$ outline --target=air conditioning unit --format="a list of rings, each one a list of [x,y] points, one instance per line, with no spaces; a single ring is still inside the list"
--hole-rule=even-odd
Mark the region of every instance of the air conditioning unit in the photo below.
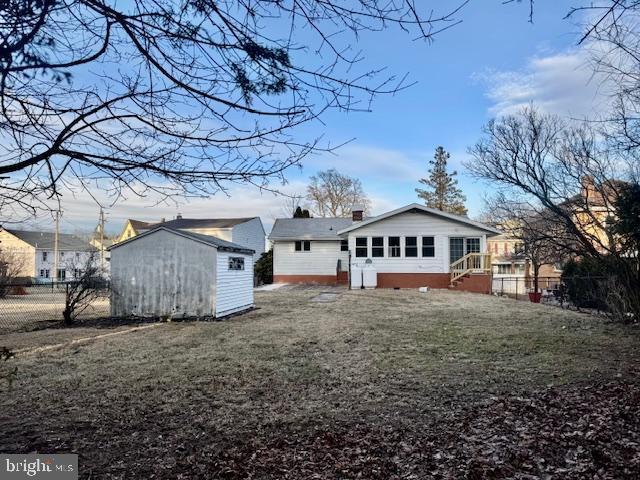
[[[371,260],[368,258],[362,271],[362,277],[363,285],[365,289],[375,289],[377,286],[377,271],[372,264]]]
[[[350,278],[351,282],[351,288],[354,289],[360,289],[362,286],[362,279],[363,277],[362,272],[362,268],[353,266],[352,265]]]

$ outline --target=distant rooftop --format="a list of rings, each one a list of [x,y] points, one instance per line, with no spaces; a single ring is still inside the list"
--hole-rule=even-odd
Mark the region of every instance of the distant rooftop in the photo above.
[[[340,238],[336,233],[340,230],[349,227],[354,221],[350,218],[324,218],[295,218],[277,219],[269,236],[270,240],[290,240],[294,239],[311,240],[336,240]]]
[[[178,229],[216,228],[231,228],[239,224],[245,223],[258,217],[232,218],[202,219],[187,218],[178,218],[162,222],[147,222],[131,219],[129,220],[134,228],[139,231],[152,229],[161,225],[169,228]]]
[[[32,246],[39,249],[53,250],[55,247],[55,234],[50,232],[30,231],[7,229],[4,230]],[[95,249],[88,242],[72,234],[68,234],[60,233],[58,239],[58,249],[70,251],[89,251]]]

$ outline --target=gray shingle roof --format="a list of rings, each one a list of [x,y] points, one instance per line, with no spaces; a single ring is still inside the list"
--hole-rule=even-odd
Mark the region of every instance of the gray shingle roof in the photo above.
[[[353,223],[351,218],[289,218],[285,219],[277,219],[269,236],[271,240],[337,240],[341,238],[336,234],[340,230],[348,227]]]
[[[238,244],[221,239],[213,236],[196,233],[190,231],[167,227],[166,224],[161,224],[156,227],[141,234],[111,246],[106,250],[111,250],[130,243],[153,233],[159,230],[165,230],[215,247],[221,250],[235,252],[239,253],[254,254],[254,250],[242,246]]]
[[[136,230],[141,230],[152,229],[162,225],[170,228],[179,229],[210,228],[230,228],[236,225],[247,222],[258,217],[249,217],[245,218],[229,218],[207,219],[200,219],[180,218],[162,222],[152,223],[135,220],[130,220]],[[133,222],[136,222],[137,226],[135,226]]]
[[[50,232],[29,231],[6,229],[6,231],[30,245],[39,249],[52,250],[55,248],[55,234]],[[91,251],[96,249],[88,242],[72,234],[68,234],[60,233],[58,240],[58,249],[70,251]]]

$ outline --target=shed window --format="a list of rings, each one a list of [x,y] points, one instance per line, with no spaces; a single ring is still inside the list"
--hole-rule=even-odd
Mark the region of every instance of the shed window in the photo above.
[[[242,257],[229,257],[229,270],[244,270],[244,258]]]
[[[389,237],[389,257],[400,257],[401,255],[400,241],[400,237],[394,236],[396,237]]]
[[[417,237],[405,237],[405,257],[418,257]]]
[[[382,237],[373,237],[372,240],[372,257],[384,257],[384,238]]]
[[[349,249],[348,244],[348,240],[344,239],[342,241],[341,239],[341,243],[340,250],[343,252],[347,252]]]
[[[295,251],[298,252],[306,251],[306,252],[310,251],[310,241],[306,240],[304,241],[296,241],[295,244]]]
[[[435,257],[435,245],[433,236],[426,236],[422,238],[422,257]]]
[[[357,237],[356,240],[356,257],[367,257],[368,255],[368,237]]]

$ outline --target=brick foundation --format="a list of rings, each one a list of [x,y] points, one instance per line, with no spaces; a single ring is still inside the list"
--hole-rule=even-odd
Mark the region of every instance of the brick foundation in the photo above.
[[[348,285],[349,281],[348,274],[348,272],[344,271],[339,271],[337,275],[337,283],[339,284],[343,284]]]
[[[334,285],[338,283],[338,277],[335,275],[273,275],[273,283],[291,283],[314,284]]]
[[[491,290],[491,275],[470,275],[459,280],[455,287],[450,287],[450,274],[446,273],[378,273],[377,278],[378,288],[417,288],[427,286],[431,288],[450,289],[475,293],[489,294]]]
[[[462,278],[458,281],[459,283],[450,289],[476,293],[491,294],[491,275],[483,274],[474,274]]]
[[[417,288],[425,286],[433,288],[449,288],[450,275],[445,273],[377,273],[377,280],[378,288]]]

